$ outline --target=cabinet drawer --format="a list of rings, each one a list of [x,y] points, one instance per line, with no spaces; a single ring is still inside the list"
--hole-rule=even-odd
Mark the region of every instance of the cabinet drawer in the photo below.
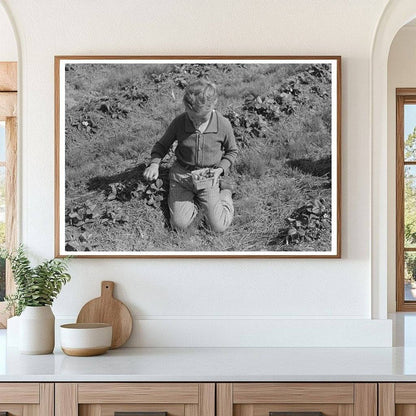
[[[38,404],[40,400],[39,383],[0,383],[0,403],[13,403]]]
[[[416,415],[416,383],[379,383],[379,412],[380,416],[412,416]]]
[[[54,416],[54,385],[50,383],[0,383],[0,414],[4,413],[10,416],[24,416],[31,415]]]
[[[79,415],[82,416],[92,415],[109,416],[113,416],[117,413],[135,413],[133,412],[139,413],[143,416],[150,415],[154,415],[166,413],[166,416],[185,416],[185,406],[177,404],[152,405],[146,404],[135,404],[118,403],[114,404],[79,404]]]
[[[217,387],[217,416],[359,416],[377,416],[377,385],[373,383],[219,383]]]
[[[171,383],[167,384],[155,383],[112,383],[108,384],[92,383],[80,383],[78,386],[78,403],[171,403],[198,404],[199,400],[199,384],[195,383]]]
[[[215,416],[215,383],[75,383],[58,383],[55,387],[56,416],[113,416],[118,413],[141,413],[141,416]]]

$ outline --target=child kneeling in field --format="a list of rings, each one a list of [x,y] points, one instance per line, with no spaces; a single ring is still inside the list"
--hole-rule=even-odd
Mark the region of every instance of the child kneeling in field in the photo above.
[[[235,138],[230,122],[214,109],[218,98],[216,86],[207,80],[201,79],[188,85],[185,91],[183,101],[186,111],[174,119],[162,137],[154,146],[151,152],[151,162],[144,172],[145,179],[150,181],[158,179],[160,162],[168,152],[173,143],[177,140],[177,146],[175,152],[176,160],[170,170],[170,185],[168,201],[171,225],[175,229],[184,230],[188,228],[198,213],[198,206],[203,209],[207,223],[214,232],[223,232],[229,227],[233,219],[234,211],[232,196],[234,186],[226,179],[221,177],[226,174],[236,159],[237,149]],[[210,168],[210,172],[213,176],[213,184],[203,189],[197,190],[192,179],[192,171],[203,168]]]

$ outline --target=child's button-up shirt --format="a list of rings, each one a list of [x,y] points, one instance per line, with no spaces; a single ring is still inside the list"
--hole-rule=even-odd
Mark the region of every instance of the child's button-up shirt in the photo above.
[[[237,146],[233,131],[229,120],[214,110],[206,128],[203,133],[196,129],[186,113],[183,113],[173,120],[162,137],[154,146],[151,152],[151,162],[159,163],[168,152],[173,143],[177,140],[178,143],[175,152],[176,157],[181,164],[197,168],[210,167],[222,167],[225,173],[235,161],[237,153]]]

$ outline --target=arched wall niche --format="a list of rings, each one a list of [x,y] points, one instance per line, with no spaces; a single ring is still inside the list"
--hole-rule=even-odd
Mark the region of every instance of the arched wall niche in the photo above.
[[[388,227],[395,214],[394,209],[391,209],[390,196],[388,183],[389,171],[388,137],[388,60],[390,48],[395,36],[400,29],[416,17],[416,3],[412,0],[391,0],[387,5],[380,19],[374,38],[371,55],[371,93],[370,102],[372,155],[371,160],[372,190],[371,219],[371,257],[372,279],[372,319],[386,319],[388,310],[388,282],[393,277],[389,275],[389,265],[394,259],[395,254],[389,241],[392,237]]]

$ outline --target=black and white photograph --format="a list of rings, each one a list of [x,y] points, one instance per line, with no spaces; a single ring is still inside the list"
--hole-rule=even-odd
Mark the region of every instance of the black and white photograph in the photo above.
[[[340,139],[341,117],[340,57],[102,57],[56,56],[55,61],[56,201],[56,256],[88,257],[340,257]]]

